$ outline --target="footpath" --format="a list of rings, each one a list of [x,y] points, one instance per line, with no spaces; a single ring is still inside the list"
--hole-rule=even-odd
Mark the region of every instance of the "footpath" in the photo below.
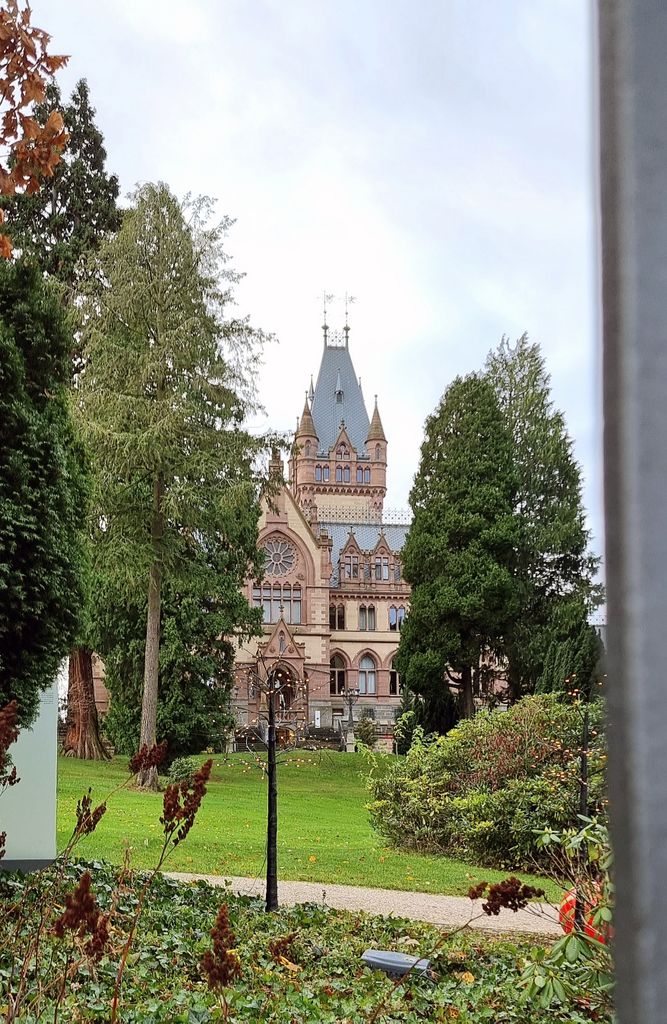
[[[558,936],[562,934],[558,921],[557,909],[551,905],[535,903],[516,913],[503,909],[498,916],[487,916],[481,912],[481,900],[474,903],[465,897],[322,883],[279,880],[278,885],[278,896],[280,905],[293,905],[299,903],[314,903],[341,910],[362,911],[378,915],[388,915],[431,923],[439,926],[452,928],[467,924],[472,928],[498,933],[531,933],[541,935]],[[165,872],[168,876],[185,882],[203,880],[210,884],[228,888],[235,894],[263,898],[265,889],[264,879],[171,872]]]

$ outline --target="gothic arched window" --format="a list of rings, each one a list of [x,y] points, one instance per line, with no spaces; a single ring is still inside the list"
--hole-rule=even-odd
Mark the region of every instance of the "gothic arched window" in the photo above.
[[[345,692],[346,685],[346,675],[345,664],[341,655],[334,655],[330,661],[330,695],[339,695]]]
[[[351,472],[349,466],[345,466],[343,470],[343,482],[349,483],[351,479]]]
[[[370,655],[366,655],[360,660],[359,675],[359,694],[376,695],[376,665],[374,660]]]
[[[362,483],[363,481],[363,467],[359,466],[358,466],[356,470],[356,482],[358,483]]]
[[[371,477],[371,473],[370,468],[365,468],[364,471],[364,483],[370,483]]]
[[[400,679],[398,671],[394,668],[394,660],[393,657],[390,664],[389,683],[389,694],[396,697],[400,691]]]
[[[375,458],[378,462],[381,458],[381,447],[378,443],[376,446],[375,453]]]
[[[318,466],[315,467],[315,480],[319,483],[322,479],[322,467],[318,465]]]
[[[305,455],[306,457],[310,457],[311,451],[311,443],[310,441],[306,441],[305,446]]]

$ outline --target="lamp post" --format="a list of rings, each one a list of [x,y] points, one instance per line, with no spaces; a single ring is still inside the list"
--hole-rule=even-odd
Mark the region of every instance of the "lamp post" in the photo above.
[[[355,753],[354,719],[353,721],[353,706],[358,701],[360,693],[359,688],[351,688],[346,686],[343,696],[348,708],[348,718],[346,734],[346,752],[351,753]]]
[[[272,912],[278,910],[277,861],[277,835],[278,827],[277,782],[276,704],[288,688],[292,689],[293,695],[288,711],[296,711],[306,698],[306,685],[289,671],[279,665],[266,672],[266,678],[262,678],[258,673],[248,670],[247,677],[249,686],[252,676],[252,684],[265,696],[267,708],[266,720],[268,725],[266,741],[267,753],[267,779],[268,787],[267,810],[267,865],[266,888],[266,912]],[[294,715],[294,731],[298,732],[299,723]],[[285,716],[281,713],[281,722],[285,722]]]

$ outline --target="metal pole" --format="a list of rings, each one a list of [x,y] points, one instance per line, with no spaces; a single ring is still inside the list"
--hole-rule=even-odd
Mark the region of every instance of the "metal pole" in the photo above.
[[[615,939],[617,981],[616,1002],[620,1024],[658,1024],[667,1014],[667,694],[664,653],[667,604],[667,170],[667,4],[662,0],[603,0],[598,4],[600,77],[605,491],[609,653],[610,799],[617,896]]]
[[[272,912],[278,910],[277,863],[277,830],[278,826],[277,805],[276,729],[274,700],[275,696],[275,682],[272,676],[267,692],[268,704],[268,735],[267,739],[268,763],[268,808],[267,831],[267,869],[266,892],[266,912]]]

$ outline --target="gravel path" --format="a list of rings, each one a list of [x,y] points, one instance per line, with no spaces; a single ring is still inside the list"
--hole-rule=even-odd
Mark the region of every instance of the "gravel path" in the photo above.
[[[360,910],[375,914],[390,915],[427,922],[446,927],[455,927],[468,923],[471,927],[493,932],[531,933],[556,936],[563,935],[557,920],[557,909],[548,904],[532,904],[530,908],[516,913],[503,909],[499,916],[489,917],[481,912],[480,901],[474,905],[468,898],[343,885],[294,881],[278,881],[279,901],[282,905],[310,902],[350,911]],[[213,885],[229,886],[233,892],[244,895],[264,897],[265,882],[261,879],[167,872],[170,877],[183,881],[204,880]]]

